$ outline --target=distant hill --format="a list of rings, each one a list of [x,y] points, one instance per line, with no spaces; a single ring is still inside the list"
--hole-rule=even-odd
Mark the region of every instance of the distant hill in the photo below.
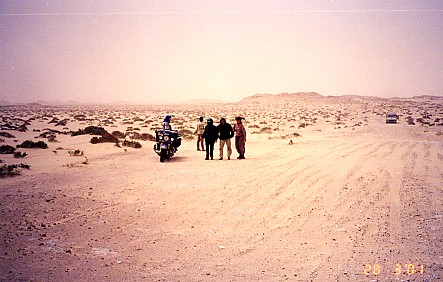
[[[413,96],[412,99],[419,99],[434,100],[443,101],[443,96],[437,96],[425,95],[421,95],[419,96]]]
[[[239,101],[239,103],[244,104],[254,104],[273,103],[271,104],[280,103],[294,102],[301,101],[299,102],[308,101],[316,101],[321,100],[327,98],[319,93],[313,92],[298,92],[296,93],[292,93],[270,94],[256,94],[245,98]]]
[[[394,97],[386,98],[374,96],[342,95],[344,96],[325,96],[315,92],[298,92],[296,93],[266,94],[256,94],[245,98],[239,101],[240,104],[277,104],[296,103],[327,104],[338,104],[342,103],[355,102],[391,100],[416,100],[439,101],[443,101],[443,96],[435,96],[427,95],[415,96],[411,98],[401,97]]]

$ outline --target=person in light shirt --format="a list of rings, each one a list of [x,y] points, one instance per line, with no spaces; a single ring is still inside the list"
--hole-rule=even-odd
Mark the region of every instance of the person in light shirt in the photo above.
[[[204,132],[205,127],[205,123],[203,121],[203,117],[200,117],[196,127],[196,129],[194,133],[197,134],[197,151],[201,151],[205,151],[203,134]],[[200,149],[201,146],[201,150]]]

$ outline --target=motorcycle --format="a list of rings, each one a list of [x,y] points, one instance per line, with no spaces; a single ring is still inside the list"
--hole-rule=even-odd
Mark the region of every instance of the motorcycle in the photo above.
[[[165,159],[168,160],[173,157],[181,143],[182,140],[179,133],[173,130],[156,130],[156,143],[154,146],[154,150],[160,157],[160,162],[164,162]]]

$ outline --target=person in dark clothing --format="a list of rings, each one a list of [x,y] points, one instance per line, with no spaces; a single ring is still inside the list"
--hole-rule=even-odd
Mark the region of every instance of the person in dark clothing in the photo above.
[[[220,151],[220,156],[219,160],[223,160],[223,152],[224,146],[226,143],[227,147],[228,160],[230,160],[230,157],[232,153],[231,144],[231,138],[234,137],[234,132],[231,125],[227,123],[225,118],[220,118],[220,123],[217,127],[218,137],[220,139],[220,143],[219,147]]]
[[[214,124],[213,126],[213,120],[208,118],[203,135],[204,140],[205,138],[206,152],[206,156],[205,160],[209,160],[209,156],[213,161],[213,157],[214,143],[217,141],[218,137],[217,128]]]

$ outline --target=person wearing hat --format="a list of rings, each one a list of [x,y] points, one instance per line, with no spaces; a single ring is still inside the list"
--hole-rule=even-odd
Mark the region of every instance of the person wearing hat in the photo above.
[[[236,159],[245,159],[245,152],[246,134],[246,130],[243,124],[242,123],[243,118],[241,117],[237,117],[235,118],[236,122],[236,125],[235,123],[233,129],[235,133],[235,146],[237,151],[239,155]]]
[[[207,121],[207,126],[206,124],[205,129],[203,135],[204,140],[205,138],[206,152],[206,156],[205,160],[209,160],[209,156],[213,161],[213,157],[214,143],[217,141],[218,137],[217,127],[213,124],[213,121],[210,117]]]

